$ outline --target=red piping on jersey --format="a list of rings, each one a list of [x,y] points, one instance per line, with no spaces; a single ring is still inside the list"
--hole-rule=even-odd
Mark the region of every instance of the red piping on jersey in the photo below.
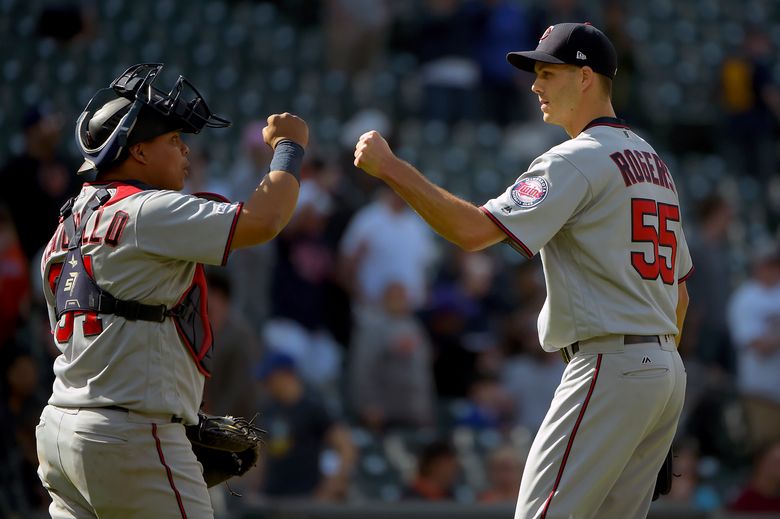
[[[183,519],[187,519],[187,515],[182,502],[181,496],[174,483],[172,471],[166,462],[162,451],[160,439],[157,434],[157,424],[152,423],[152,434],[155,440],[157,452],[161,463],[166,471],[169,484],[174,492],[177,501],[181,516]]]
[[[518,238],[501,223],[489,210],[483,206],[478,208],[494,223],[514,242],[520,247],[523,254],[529,258],[530,260],[534,255],[528,247]]]
[[[229,255],[231,251],[231,246],[233,239],[238,220],[242,210],[243,202],[239,202],[236,211],[229,233],[223,256],[221,265],[224,266],[226,265]]]
[[[574,439],[583,418],[596,384],[600,369],[603,354],[598,354],[596,366],[587,395],[585,399],[571,434],[552,490],[545,503],[540,519],[545,519],[554,495],[560,483],[564,469],[572,447]]]
[[[692,266],[688,273],[686,274],[678,280],[678,284],[681,283],[685,282],[693,273],[695,269],[696,268]]]

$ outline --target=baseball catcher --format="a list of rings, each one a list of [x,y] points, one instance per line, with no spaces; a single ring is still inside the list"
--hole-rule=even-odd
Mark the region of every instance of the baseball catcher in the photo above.
[[[91,99],[75,125],[75,141],[85,161],[77,173],[86,181],[79,195],[63,207],[59,226],[43,253],[41,273],[54,344],[61,354],[55,359],[52,394],[36,429],[39,478],[53,500],[48,511],[53,519],[97,517],[213,518],[213,511],[207,487],[248,471],[258,460],[262,431],[243,418],[205,416],[199,413],[205,381],[210,376],[213,334],[208,315],[208,289],[203,265],[225,265],[232,250],[265,242],[278,235],[293,214],[299,188],[298,176],[309,132],[305,121],[288,113],[271,115],[262,137],[275,152],[269,171],[244,202],[230,202],[221,197],[180,193],[191,170],[186,135],[229,126],[229,121],[214,114],[195,86],[181,75],[169,90],[158,88],[162,63],[142,63],[128,69]]]

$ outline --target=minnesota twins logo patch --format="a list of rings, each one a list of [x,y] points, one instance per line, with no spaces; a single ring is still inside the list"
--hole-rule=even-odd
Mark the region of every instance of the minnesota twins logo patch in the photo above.
[[[528,208],[533,207],[542,202],[547,195],[548,191],[548,183],[543,177],[530,177],[519,180],[511,189],[511,196],[516,205],[522,208]]]

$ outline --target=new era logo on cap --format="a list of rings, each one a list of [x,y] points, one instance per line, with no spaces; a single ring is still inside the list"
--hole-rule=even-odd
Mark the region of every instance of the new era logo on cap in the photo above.
[[[614,47],[608,38],[599,30],[588,23],[562,23],[547,28],[539,41],[536,49],[532,51],[511,52],[506,56],[509,63],[522,70],[533,72],[536,62],[555,64],[568,64],[580,66],[589,66],[596,72],[612,79],[616,75],[617,66],[617,54]]]

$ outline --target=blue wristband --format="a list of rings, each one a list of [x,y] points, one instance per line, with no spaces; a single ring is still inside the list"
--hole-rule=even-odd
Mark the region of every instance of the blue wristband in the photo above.
[[[300,172],[304,154],[304,148],[297,143],[291,140],[281,140],[276,146],[274,150],[274,154],[270,164],[270,171],[284,171],[290,173],[300,182]]]

